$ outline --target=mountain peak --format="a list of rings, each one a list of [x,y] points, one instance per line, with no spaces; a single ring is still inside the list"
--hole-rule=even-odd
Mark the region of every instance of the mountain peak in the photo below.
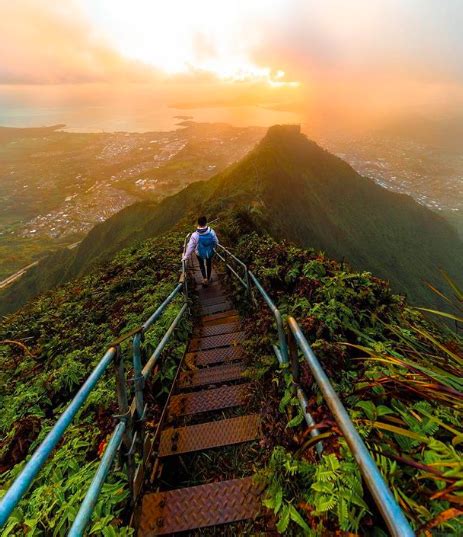
[[[287,124],[281,125],[277,124],[277,125],[270,126],[264,139],[265,140],[272,140],[272,141],[277,139],[298,136],[301,134],[301,128],[299,124]]]

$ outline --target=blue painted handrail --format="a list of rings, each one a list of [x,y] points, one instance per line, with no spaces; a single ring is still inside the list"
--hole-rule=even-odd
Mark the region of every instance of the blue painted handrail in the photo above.
[[[413,537],[414,533],[406,518],[392,494],[362,439],[356,429],[343,405],[298,324],[293,317],[288,317],[288,324],[291,333],[303,354],[320,389],[350,449],[356,460],[366,484],[370,491],[393,537]]]
[[[83,535],[84,531],[90,520],[98,498],[99,494],[111,467],[122,439],[126,425],[126,421],[120,421],[115,428],[111,438],[107,445],[100,464],[77,515],[68,534],[68,537],[79,537]]]
[[[29,461],[8,490],[0,504],[0,527],[5,523],[21,498],[26,492],[51,453],[61,439],[64,433],[96,384],[116,355],[116,349],[112,346],[105,354],[99,363],[88,378],[47,436],[36,450]]]
[[[81,409],[87,398],[108,367],[114,360],[120,348],[117,342],[107,350],[107,351],[56,423],[43,441],[35,451],[25,467],[17,477],[0,502],[0,527],[4,525],[14,509],[31,485],[36,476],[62,437],[77,413]],[[182,307],[179,313],[171,324],[148,362],[142,370],[141,363],[140,347],[135,346],[135,342],[141,343],[142,334],[150,328],[184,287],[185,277],[185,264],[182,262],[182,271],[183,281],[177,285],[171,293],[149,318],[136,332],[134,336],[134,350],[135,390],[136,396],[141,397],[141,407],[143,403],[143,390],[144,382],[187,308],[186,302]],[[121,442],[126,429],[127,421],[127,416],[122,416],[120,421],[115,428],[111,439],[106,448],[101,462],[72,527],[70,535],[77,536],[83,535],[84,530],[89,521],[99,494]],[[123,397],[126,397],[125,386]],[[139,409],[138,399],[136,408]]]
[[[244,270],[244,278],[242,278],[222,256],[218,255],[225,263],[227,267],[241,283],[245,287],[248,292],[250,292],[250,281],[251,279],[255,286],[274,315],[278,333],[279,345],[274,347],[275,353],[280,363],[283,364],[288,363],[288,351],[285,333],[281,315],[278,309],[258,280],[252,272],[248,268],[246,264],[238,258],[222,245],[218,244],[219,248],[228,256],[240,265]]]
[[[293,317],[289,317],[288,322],[290,343],[292,338],[301,350],[322,392],[324,397],[344,436],[359,466],[366,483],[393,537],[413,537],[414,533],[403,512],[397,503],[363,441],[357,431],[328,378],[297,323]],[[245,269],[246,281],[251,280],[275,316],[279,337],[279,346],[274,345],[274,350],[280,363],[285,365],[289,361],[289,352],[285,332],[280,312],[259,281],[244,263],[225,248],[221,247],[224,252],[236,261]],[[306,422],[310,427],[315,423],[307,410],[307,399],[301,387],[297,384],[298,379],[293,376],[293,381],[297,388],[297,396],[303,411]],[[291,361],[298,362],[297,349],[291,351]],[[320,441],[316,445],[317,452],[321,454],[322,446]],[[311,436],[315,437],[320,433],[314,428],[311,432]],[[245,285],[244,280],[232,269],[231,271]],[[228,268],[231,269],[230,265],[224,260]]]

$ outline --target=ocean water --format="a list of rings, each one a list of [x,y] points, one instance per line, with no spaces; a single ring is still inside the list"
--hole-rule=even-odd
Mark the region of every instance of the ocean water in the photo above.
[[[69,132],[102,132],[123,131],[136,132],[173,130],[184,118],[199,122],[222,122],[237,126],[260,126],[265,127],[279,123],[301,123],[301,118],[297,113],[274,110],[261,106],[246,105],[222,106],[184,106],[177,108],[169,103],[169,96],[143,93],[108,94],[100,89],[90,92],[88,87],[84,93],[83,88],[48,86],[19,87],[16,91],[4,86],[0,90],[0,126],[19,127],[33,127],[64,123]]]

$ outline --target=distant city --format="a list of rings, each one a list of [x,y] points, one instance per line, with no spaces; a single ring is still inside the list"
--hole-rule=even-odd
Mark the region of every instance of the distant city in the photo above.
[[[412,196],[416,201],[436,211],[445,211],[457,213],[463,211],[463,153],[446,152],[423,145],[413,141],[396,138],[373,136],[367,138],[339,141],[324,140],[325,147],[347,162],[361,175],[369,177],[383,187],[396,192]]]
[[[44,129],[43,136],[15,137],[0,140],[0,255],[2,262],[0,269],[0,283],[9,284],[10,278],[18,277],[48,252],[60,247],[74,248],[91,228],[129,205],[142,200],[159,200],[180,190],[192,182],[208,179],[248,153],[264,135],[266,128],[250,127],[235,128],[224,124],[205,124],[183,121],[183,128],[166,132],[130,133],[73,133]],[[360,174],[370,178],[384,188],[411,196],[418,202],[443,215],[463,233],[463,153],[437,150],[411,140],[377,135],[359,139],[324,138],[317,140],[319,144],[349,163]]]
[[[236,128],[222,124],[196,124],[185,120],[183,129],[167,132],[131,133],[73,133],[44,129],[43,136],[15,137],[15,131],[10,128],[11,137],[0,141],[0,248],[0,280],[38,260],[49,251],[64,246],[71,248],[77,245],[91,228],[131,204],[145,199],[158,200],[177,192],[192,182],[206,180],[246,154],[264,135],[266,129],[257,127]]]

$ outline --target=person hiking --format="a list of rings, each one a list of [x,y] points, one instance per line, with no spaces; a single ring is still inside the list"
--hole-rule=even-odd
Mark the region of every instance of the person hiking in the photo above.
[[[198,218],[198,226],[195,232],[192,233],[185,252],[182,257],[182,261],[186,261],[194,251],[197,257],[203,279],[203,286],[207,286],[211,282],[212,259],[215,253],[215,248],[219,242],[216,234],[213,229],[207,225],[207,219],[204,215]]]

